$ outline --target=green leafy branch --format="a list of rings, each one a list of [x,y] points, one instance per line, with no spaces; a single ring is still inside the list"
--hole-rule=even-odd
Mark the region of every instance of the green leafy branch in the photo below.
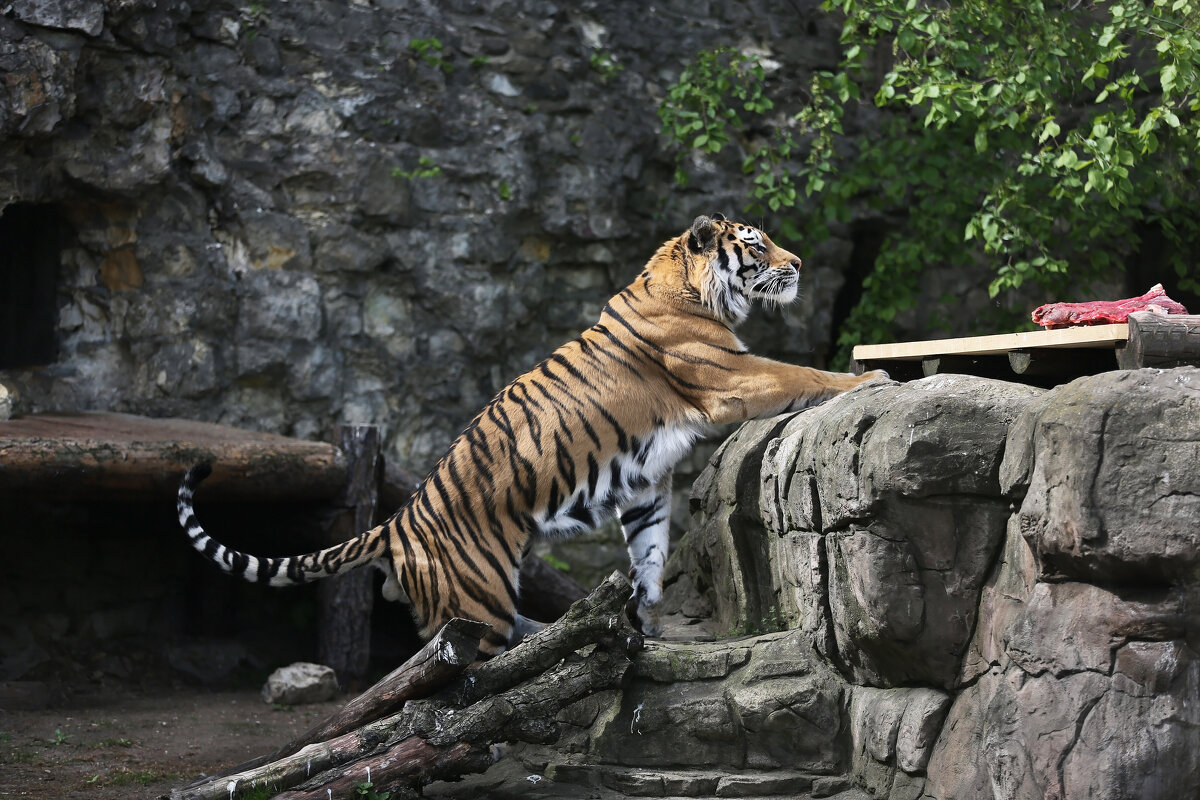
[[[669,90],[659,109],[662,131],[670,141],[681,146],[675,179],[679,185],[686,185],[688,178],[682,164],[687,151],[693,150],[716,155],[730,140],[732,132],[744,127],[738,111],[762,115],[775,105],[764,93],[765,70],[757,59],[727,47],[709,51],[701,51]]]
[[[826,0],[824,8],[844,14],[839,68],[814,73],[803,106],[790,117],[772,120],[775,133],[765,141],[748,141],[747,121],[772,109],[760,63],[726,48],[700,53],[669,90],[659,112],[666,138],[680,146],[678,180],[688,151],[714,155],[736,138],[748,152],[743,163],[754,205],[774,212],[804,206],[799,232],[812,240],[827,237],[830,223],[850,220],[853,209],[872,209],[898,221],[884,241],[859,305],[843,327],[840,345],[885,339],[898,314],[917,308],[922,276],[931,267],[954,265],[975,272],[993,297],[1032,281],[1054,292],[1066,285],[1112,274],[1137,247],[1141,233],[1152,226],[1167,242],[1164,258],[1188,290],[1200,290],[1194,255],[1200,239],[1196,154],[1200,149],[1200,11],[1195,0],[1113,0],[1073,11],[1037,0],[1023,5],[979,1],[945,4],[905,0]],[[844,133],[845,114],[863,98],[884,110],[883,121],[850,140]]]
[[[618,75],[624,69],[624,65],[621,64],[612,53],[604,50],[596,50],[591,55],[589,59],[590,66],[600,77],[602,82],[607,82]]]

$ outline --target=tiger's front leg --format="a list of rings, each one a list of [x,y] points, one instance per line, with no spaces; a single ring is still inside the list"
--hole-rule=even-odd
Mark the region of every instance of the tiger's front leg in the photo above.
[[[634,588],[627,607],[628,616],[644,635],[656,637],[661,635],[662,629],[659,617],[659,604],[662,598],[662,578],[669,547],[669,532],[671,501],[672,471],[668,471],[655,486],[636,496],[622,512],[620,519],[631,562],[630,576]]]
[[[814,406],[868,381],[888,379],[888,373],[878,370],[859,375],[831,372],[783,363],[747,355],[738,362],[739,369],[730,373],[733,378],[714,385],[697,397],[710,422],[720,424],[759,419]]]

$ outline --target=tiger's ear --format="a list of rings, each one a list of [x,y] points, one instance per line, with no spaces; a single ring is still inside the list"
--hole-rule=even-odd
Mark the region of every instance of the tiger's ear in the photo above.
[[[688,244],[689,249],[695,253],[701,253],[710,248],[715,242],[715,230],[713,226],[713,220],[707,216],[701,215],[696,217],[689,231]]]
[[[722,214],[720,212],[716,212],[711,215],[711,219],[714,221],[725,221],[726,217]]]

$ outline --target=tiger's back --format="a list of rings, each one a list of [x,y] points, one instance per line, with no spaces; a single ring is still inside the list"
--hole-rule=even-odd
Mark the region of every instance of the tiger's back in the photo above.
[[[288,559],[259,559],[224,548],[200,529],[190,503],[196,480],[190,472],[180,492],[180,518],[195,547],[227,571],[261,581],[255,569],[273,568],[277,584],[298,583],[373,561],[387,573],[384,596],[409,603],[424,638],[456,615],[492,624],[482,648],[485,655],[497,652],[531,628],[517,613],[519,559],[531,537],[561,537],[582,533],[619,514],[631,557],[636,622],[650,636],[659,633],[657,611],[668,544],[671,470],[700,434],[715,424],[779,413],[817,403],[873,376],[834,374],[751,356],[732,331],[755,299],[785,303],[795,297],[800,261],[753,228],[715,217],[699,217],[688,232],[664,244],[632,283],[609,301],[597,323],[507,386],[466,427],[405,505],[384,524],[339,547]]]

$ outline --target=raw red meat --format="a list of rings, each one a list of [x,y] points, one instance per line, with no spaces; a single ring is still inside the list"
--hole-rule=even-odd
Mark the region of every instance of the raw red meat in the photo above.
[[[1125,322],[1131,312],[1148,311],[1161,314],[1188,314],[1187,308],[1167,296],[1161,284],[1157,284],[1142,296],[1116,301],[1092,301],[1077,303],[1062,302],[1043,305],[1032,311],[1032,318],[1035,323],[1050,329],[1079,325],[1093,325]]]

